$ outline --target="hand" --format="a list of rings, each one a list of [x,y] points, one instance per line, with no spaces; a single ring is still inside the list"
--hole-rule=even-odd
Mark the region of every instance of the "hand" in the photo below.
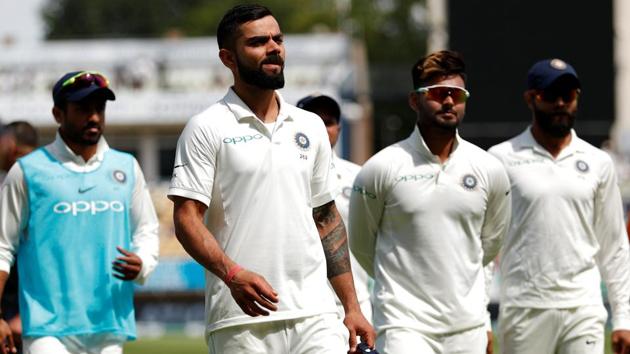
[[[117,250],[125,256],[118,257],[113,263],[114,277],[123,280],[132,280],[136,278],[140,272],[142,268],[142,261],[139,256],[122,248],[117,245]]]
[[[20,315],[18,313],[10,319],[7,322],[12,332],[13,339],[14,341],[14,345],[19,349],[22,345],[22,337],[21,339],[22,331],[22,324]]]
[[[611,341],[613,352],[615,354],[630,354],[630,330],[617,330],[612,332],[611,337]]]
[[[231,292],[232,296],[244,313],[252,317],[263,316],[268,316],[269,312],[265,309],[276,311],[278,307],[273,303],[278,303],[278,295],[269,283],[260,275],[244,269],[237,273],[227,285]]]
[[[347,312],[343,322],[349,331],[349,354],[356,353],[357,343],[356,337],[359,336],[363,342],[365,342],[370,348],[374,348],[375,342],[376,334],[373,328],[360,311]]]
[[[486,354],[493,354],[493,332],[491,331],[487,331],[487,336],[488,338],[486,350]]]
[[[0,318],[0,354],[4,354],[17,353],[17,349],[15,345],[13,340],[13,336],[10,328],[6,321]]]

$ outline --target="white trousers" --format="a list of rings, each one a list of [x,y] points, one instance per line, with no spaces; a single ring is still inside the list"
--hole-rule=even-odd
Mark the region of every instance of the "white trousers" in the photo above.
[[[429,334],[409,328],[391,328],[380,331],[377,336],[376,349],[382,354],[401,354],[405,353],[442,354],[485,354],[487,343],[487,331],[485,326],[480,326],[473,329],[441,335]]]
[[[563,309],[543,309],[508,307],[501,307],[499,321],[499,338],[501,353],[506,354],[599,354],[604,353],[604,329],[607,313],[604,307],[600,306],[585,306]]]
[[[122,354],[125,339],[118,335],[106,334],[94,334],[92,335],[83,335],[56,337],[49,336],[41,337],[27,337],[23,338],[23,350],[24,354]]]
[[[263,354],[271,353],[278,354],[332,354],[347,353],[348,345],[344,338],[344,327],[340,322],[336,313],[331,313],[311,317],[241,325],[224,328],[210,333],[208,341],[209,354],[252,354],[256,353]]]

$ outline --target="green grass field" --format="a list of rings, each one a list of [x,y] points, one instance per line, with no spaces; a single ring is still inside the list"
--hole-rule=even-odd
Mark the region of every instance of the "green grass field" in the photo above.
[[[125,345],[124,352],[126,354],[204,354],[208,352],[206,344],[204,342],[203,337],[196,337],[192,338],[184,335],[178,335],[172,334],[157,338],[140,338],[134,342],[130,342]]]
[[[134,342],[128,343],[125,347],[124,354],[203,354],[207,353],[207,348],[202,337],[198,337],[193,338],[182,335],[171,334],[160,338],[141,338]],[[610,347],[610,335],[607,331],[606,338],[605,354],[612,354]],[[494,353],[499,354],[499,348],[495,341],[495,346]]]

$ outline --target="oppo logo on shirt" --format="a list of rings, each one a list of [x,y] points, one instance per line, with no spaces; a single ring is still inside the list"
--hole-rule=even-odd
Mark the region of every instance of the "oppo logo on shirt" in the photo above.
[[[541,158],[537,158],[535,159],[531,159],[516,161],[511,161],[507,162],[507,165],[511,167],[514,166],[527,165],[534,164],[543,163],[546,161],[545,160]]]
[[[263,138],[263,135],[259,134],[254,134],[256,135],[248,135],[237,137],[228,137],[223,139],[223,143],[229,144],[233,144],[246,143],[254,140],[258,140]]]
[[[376,199],[376,195],[372,193],[369,192],[365,187],[361,186],[354,185],[352,189],[352,192],[355,192],[365,196],[371,199]]]
[[[396,182],[402,182],[415,181],[428,180],[432,179],[435,175],[432,173],[426,173],[428,174],[423,174],[411,175],[401,176],[395,179]]]
[[[88,213],[95,216],[98,213],[109,211],[116,212],[123,212],[125,208],[123,203],[119,201],[76,201],[74,202],[58,202],[53,208],[53,212],[57,214],[72,214],[74,217],[81,213]]]

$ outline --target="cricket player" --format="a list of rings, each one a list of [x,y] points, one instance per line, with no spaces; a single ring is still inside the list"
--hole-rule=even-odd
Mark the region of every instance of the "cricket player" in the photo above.
[[[575,69],[565,61],[556,58],[541,60],[529,69],[524,99],[532,114],[532,124],[517,136],[488,150],[502,161],[510,178],[512,194],[512,223],[500,257],[501,293],[499,326],[501,350],[505,354],[604,353],[604,331],[607,315],[602,299],[600,284],[602,277],[607,287],[613,325],[612,342],[614,353],[630,353],[630,260],[621,198],[614,166],[609,155],[579,138],[573,128],[581,92],[581,84]]]
[[[358,261],[375,280],[373,304],[377,338],[376,349],[383,353],[485,353],[490,344],[487,322],[484,266],[490,263],[498,252],[509,225],[510,209],[509,181],[501,163],[491,155],[458,136],[457,128],[464,116],[468,92],[465,87],[466,76],[464,62],[458,53],[451,51],[438,51],[420,59],[412,68],[413,91],[409,94],[408,103],[416,113],[418,123],[409,137],[382,150],[366,162],[356,179],[350,203],[349,226],[351,249]]]

